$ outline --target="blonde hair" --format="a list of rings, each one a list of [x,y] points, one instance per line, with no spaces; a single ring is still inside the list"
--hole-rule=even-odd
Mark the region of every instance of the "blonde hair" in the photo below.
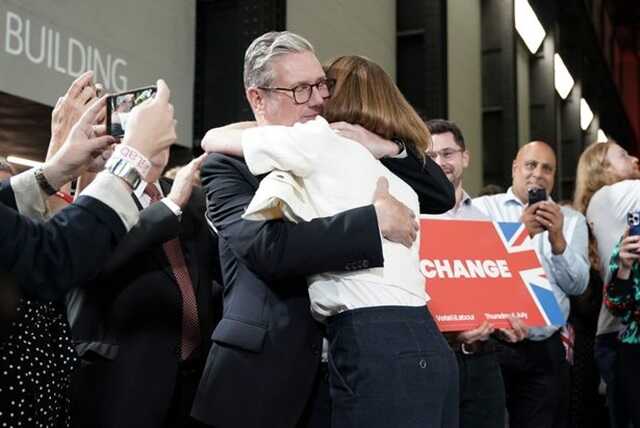
[[[607,158],[607,154],[610,147],[617,142],[610,140],[604,143],[595,143],[588,147],[581,155],[579,159],[576,174],[576,186],[574,196],[574,208],[584,214],[594,193],[604,186],[619,182],[620,178],[610,170],[611,165]]]
[[[358,56],[342,56],[332,61],[326,68],[327,77],[336,79],[337,83],[332,97],[325,103],[323,116],[330,122],[341,121],[357,124],[387,139],[396,138],[402,139],[409,148],[413,149],[417,155],[424,159],[425,153],[430,146],[431,136],[426,125],[402,94],[390,77],[380,66],[365,58]]]
[[[576,174],[576,185],[573,204],[575,209],[586,215],[586,211],[592,197],[598,190],[607,185],[614,184],[622,179],[610,170],[611,165],[607,158],[607,154],[612,145],[617,144],[614,140],[610,140],[604,143],[595,143],[588,147],[581,155],[579,159]],[[599,272],[600,269],[600,261],[597,250],[597,243],[589,225],[589,258],[592,268]]]

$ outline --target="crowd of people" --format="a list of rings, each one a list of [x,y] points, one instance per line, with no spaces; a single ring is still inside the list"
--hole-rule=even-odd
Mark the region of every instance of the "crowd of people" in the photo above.
[[[50,146],[43,166],[17,174],[10,165],[0,164],[0,273],[0,427],[341,427],[579,427],[575,414],[595,412],[588,399],[575,401],[577,384],[596,395],[600,382],[582,382],[594,373],[574,369],[592,364],[605,386],[610,427],[640,426],[640,407],[633,387],[640,374],[633,363],[639,351],[640,238],[627,228],[627,216],[640,208],[638,160],[613,141],[589,146],[579,158],[574,204],[561,205],[549,198],[529,205],[530,188],[553,194],[557,158],[551,145],[538,140],[522,146],[513,162],[511,188],[472,198],[464,189],[464,173],[471,159],[461,128],[445,119],[422,120],[380,65],[360,56],[341,56],[322,66],[307,39],[287,31],[267,33],[252,41],[244,57],[244,85],[255,119],[210,130],[202,140],[203,154],[168,178],[162,177],[176,133],[169,88],[159,79],[156,96],[131,109],[122,139],[105,134],[105,104],[90,71],[78,77],[54,107]],[[487,320],[467,331],[440,333],[433,319],[419,264],[420,213],[444,218],[520,222],[525,224],[567,325],[533,329],[517,318],[509,318],[510,328],[498,328]],[[573,344],[589,351],[574,355]]]

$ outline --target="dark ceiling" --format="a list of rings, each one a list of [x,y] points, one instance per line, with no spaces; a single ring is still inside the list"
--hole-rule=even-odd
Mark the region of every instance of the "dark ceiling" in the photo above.
[[[633,50],[640,55],[640,0],[609,0],[606,4],[607,9],[614,25],[617,40],[624,49]]]
[[[6,156],[13,155],[37,161],[44,161],[50,136],[50,124],[52,108],[30,100],[0,92],[0,155]]]

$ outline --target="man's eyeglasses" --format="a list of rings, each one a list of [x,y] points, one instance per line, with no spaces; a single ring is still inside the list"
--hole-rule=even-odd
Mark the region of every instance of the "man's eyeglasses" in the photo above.
[[[426,154],[428,157],[435,161],[439,155],[443,160],[452,160],[456,154],[465,151],[462,149],[442,149],[444,150],[436,151],[427,151]]]
[[[305,104],[310,100],[314,88],[316,88],[321,97],[325,99],[331,97],[336,83],[336,79],[323,79],[314,84],[303,83],[291,88],[269,87],[259,87],[259,89],[270,91],[280,91],[291,92],[295,104]]]

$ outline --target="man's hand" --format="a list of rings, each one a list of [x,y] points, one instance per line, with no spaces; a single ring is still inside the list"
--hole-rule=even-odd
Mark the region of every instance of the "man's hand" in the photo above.
[[[105,106],[106,96],[91,104],[71,130],[64,144],[43,166],[43,173],[51,185],[57,189],[86,170],[92,161],[98,157],[116,141],[112,136],[105,135],[106,129],[102,126],[94,125],[101,110]]]
[[[496,330],[489,322],[485,320],[480,326],[474,329],[465,331],[460,333],[456,336],[456,341],[460,343],[469,344],[479,341],[484,341],[488,340],[489,336]]]
[[[205,158],[206,158],[207,154],[203,154],[200,156],[192,160],[185,166],[180,169],[177,174],[168,197],[181,208],[185,207],[191,195],[194,184],[194,176],[200,169]]]
[[[331,128],[335,130],[340,135],[346,138],[354,141],[364,146],[377,159],[385,157],[394,156],[398,155],[398,145],[391,141],[387,140],[359,125],[345,122],[335,122],[330,124]]]
[[[536,216],[536,212],[543,202],[539,202],[532,205],[526,207],[523,211],[520,221],[524,224],[528,231],[530,238],[534,236],[545,231],[544,226],[537,220]]]
[[[553,254],[561,254],[565,251],[567,244],[563,232],[563,228],[564,216],[559,205],[551,201],[542,201],[535,213],[536,221],[545,227],[549,232],[549,241],[551,245]]]
[[[376,213],[379,227],[384,238],[390,241],[398,243],[410,248],[415,240],[419,229],[418,223],[416,222],[415,215],[411,210],[391,195],[388,190],[388,182],[386,178],[380,177],[377,183],[377,187],[374,194],[373,203]]]
[[[96,174],[104,169],[106,163],[112,155],[114,151],[115,145],[112,145],[102,152],[100,156],[98,156],[92,160],[87,169],[87,172]],[[106,125],[96,125],[95,127],[97,135],[106,135]]]
[[[87,71],[78,77],[71,85],[63,96],[59,98],[52,112],[51,129],[51,138],[48,149],[46,159],[50,159],[62,146],[65,142],[72,128],[78,121],[82,115],[89,107],[96,97],[95,88],[92,81],[93,77],[93,71]]]
[[[157,92],[154,98],[149,99],[132,109],[127,124],[127,132],[124,137],[123,144],[131,146],[148,159],[171,146],[177,139],[175,130],[174,107],[169,103],[170,95],[170,91],[163,79],[157,81]]]
[[[518,318],[513,317],[509,317],[509,321],[512,328],[502,328],[498,329],[498,334],[501,339],[505,341],[510,343],[514,343],[519,342],[527,338],[528,334],[528,328],[523,321]]]

